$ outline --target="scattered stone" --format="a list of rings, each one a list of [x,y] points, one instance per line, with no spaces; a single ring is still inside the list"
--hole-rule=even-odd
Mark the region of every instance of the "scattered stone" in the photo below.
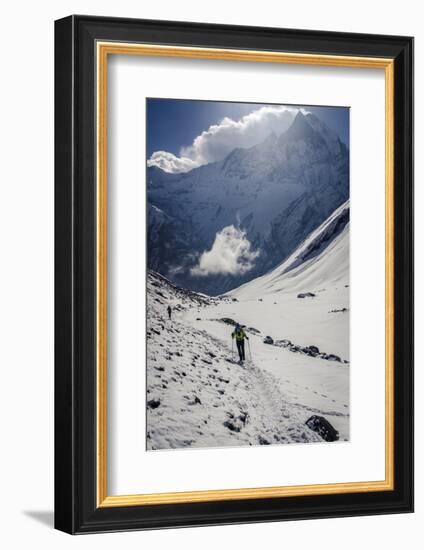
[[[343,360],[338,356],[334,354],[328,354],[320,351],[318,347],[314,345],[307,346],[303,347],[298,345],[293,344],[290,340],[286,339],[272,341],[274,340],[268,336],[264,339],[264,343],[281,347],[285,348],[294,353],[301,353],[315,358],[319,358],[327,360],[332,361],[348,364],[350,361]]]
[[[259,434],[258,440],[260,445],[269,445],[271,444],[270,441],[260,435]]]
[[[274,345],[285,348],[290,347],[293,345],[291,341],[287,339],[285,339],[281,340],[275,341]]]
[[[245,426],[248,421],[249,416],[247,412],[242,411],[238,418],[243,424]]]
[[[308,297],[313,297],[317,296],[313,293],[311,292],[307,292],[305,293],[299,293],[297,296],[297,298],[301,298],[302,299]]]
[[[326,358],[326,359],[330,361],[334,361],[341,362],[341,361],[340,357],[334,354],[328,354]]]
[[[240,426],[235,425],[232,421],[227,420],[225,421],[224,421],[223,425],[229,429],[231,431],[239,433],[241,430]]]
[[[188,404],[191,405],[201,404],[201,401],[199,397],[197,396],[195,396],[193,400],[189,401]]]
[[[147,407],[150,409],[155,409],[159,407],[161,403],[159,399],[152,399],[148,401],[147,402]]]

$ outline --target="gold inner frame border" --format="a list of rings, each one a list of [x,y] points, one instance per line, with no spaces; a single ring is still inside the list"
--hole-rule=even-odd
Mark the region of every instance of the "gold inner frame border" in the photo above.
[[[358,493],[394,490],[394,60],[390,58],[380,58],[226,49],[97,41],[96,46],[97,78],[96,100],[97,104],[97,154],[96,165],[97,215],[96,230],[97,236],[96,273],[97,277],[96,312],[97,329],[96,340],[96,379],[97,383],[96,434],[97,507],[114,507],[203,502],[332,494]],[[107,69],[109,55],[127,55],[255,62],[358,68],[383,69],[385,73],[385,476],[385,480],[339,483],[207,490],[197,491],[120,495],[109,496],[107,488],[107,272]]]

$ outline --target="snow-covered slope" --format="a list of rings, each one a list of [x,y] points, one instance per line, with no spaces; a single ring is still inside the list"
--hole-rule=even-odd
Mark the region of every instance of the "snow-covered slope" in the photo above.
[[[286,293],[303,292],[324,292],[323,285],[333,288],[337,285],[340,289],[346,288],[349,283],[349,201],[346,201],[301,243],[299,247],[280,265],[268,273],[228,293],[230,295],[239,299],[255,298],[265,295],[277,295],[282,292]]]
[[[147,182],[149,206],[148,231],[148,263],[150,268],[160,272],[181,286],[216,295],[257,277],[273,268],[291,253],[300,242],[348,198],[349,178],[349,157],[347,148],[332,131],[315,116],[299,111],[289,129],[279,136],[272,134],[262,143],[246,149],[235,148],[224,160],[206,165],[182,174],[169,174],[154,166],[147,170]],[[253,268],[247,272],[209,277],[195,275],[191,269],[197,262],[200,254],[211,248],[217,233],[232,224],[244,231],[254,250],[260,253]]]
[[[215,316],[223,304],[229,303],[230,299],[214,299],[178,288],[161,276],[153,272],[148,273],[147,382],[147,448],[151,450],[187,447],[206,447],[252,445],[322,441],[320,437],[304,425],[304,415],[289,405],[274,376],[261,368],[253,361],[248,361],[245,368],[232,361],[231,340],[215,334],[202,324],[200,317]],[[212,322],[220,329],[229,332],[231,328],[217,319]],[[172,319],[168,319],[166,308],[169,304],[173,308]]]
[[[304,425],[312,414],[323,416],[339,431],[341,442],[349,439],[349,206],[345,203],[305,240],[290,257],[273,270],[224,296],[213,298],[178,288],[163,277],[152,272],[148,275],[148,360],[147,365],[148,449],[181,447],[266,444],[318,441],[322,440]],[[234,321],[244,325],[249,336],[248,359],[245,370],[233,362],[231,333]],[[167,320],[166,309],[169,303],[173,309],[172,321]]]

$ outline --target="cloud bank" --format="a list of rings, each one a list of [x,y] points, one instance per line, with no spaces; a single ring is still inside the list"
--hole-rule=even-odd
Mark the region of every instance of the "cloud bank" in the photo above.
[[[173,154],[169,152],[163,151],[158,151],[153,153],[151,157],[147,162],[148,166],[155,166],[160,168],[166,172],[173,173],[178,173],[187,172],[194,168],[198,167],[199,165],[189,158],[185,157],[178,157]]]
[[[280,134],[288,129],[299,109],[294,107],[280,106],[264,106],[242,117],[239,121],[235,121],[230,118],[224,118],[219,124],[213,125],[196,137],[190,146],[181,148],[179,157],[165,151],[155,151],[147,162],[148,166],[156,166],[167,172],[176,173],[187,172],[196,167],[223,159],[235,148],[247,148],[264,141],[269,134],[273,132]]]
[[[235,227],[234,225],[230,225],[217,232],[212,247],[209,251],[204,251],[200,257],[198,265],[191,269],[191,274],[197,276],[204,276],[224,274],[237,275],[241,275],[254,268],[254,261],[259,255],[259,251],[253,251],[244,231]]]

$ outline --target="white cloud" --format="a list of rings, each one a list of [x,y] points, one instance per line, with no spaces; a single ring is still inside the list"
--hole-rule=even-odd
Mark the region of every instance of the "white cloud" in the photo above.
[[[259,251],[253,251],[244,231],[235,227],[234,225],[230,225],[217,232],[212,247],[209,251],[204,251],[200,257],[198,265],[191,269],[191,275],[203,276],[223,274],[238,275],[243,274],[250,270],[254,267],[254,261],[259,255]]]
[[[162,151],[158,151],[153,153],[151,157],[147,162],[147,166],[156,166],[160,168],[166,172],[176,173],[187,172],[192,169],[198,166],[195,162],[188,158],[182,157],[177,157],[170,152]]]
[[[281,134],[289,127],[299,109],[294,107],[278,106],[264,106],[242,117],[239,121],[235,121],[230,118],[224,118],[219,124],[213,125],[196,137],[190,146],[181,148],[179,157],[167,152],[161,151],[155,152],[147,162],[149,166],[158,166],[168,172],[186,172],[196,167],[223,159],[236,147],[247,148],[264,141],[272,133]]]

